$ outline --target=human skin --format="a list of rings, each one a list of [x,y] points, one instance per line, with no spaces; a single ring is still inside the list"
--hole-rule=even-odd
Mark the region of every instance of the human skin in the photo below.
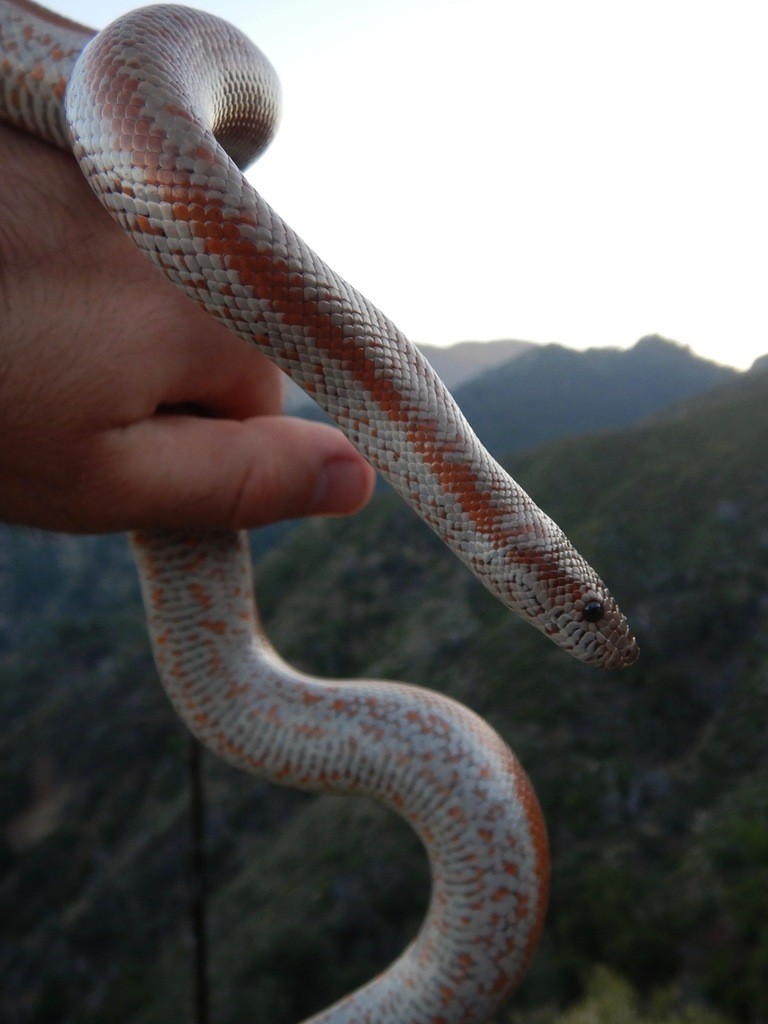
[[[72,157],[0,124],[0,520],[69,532],[102,532],[146,527],[247,528],[296,516],[349,514],[366,503],[373,487],[373,471],[337,429],[281,416],[280,372],[252,346],[213,320],[152,267],[107,215],[89,189]]]

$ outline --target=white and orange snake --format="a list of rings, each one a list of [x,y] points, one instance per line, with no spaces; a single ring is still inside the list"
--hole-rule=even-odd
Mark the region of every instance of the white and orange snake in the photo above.
[[[0,0],[0,119],[73,152],[103,205],[154,264],[201,306],[259,347],[325,408],[369,460],[496,596],[580,660],[611,668],[633,663],[637,645],[607,588],[554,524],[481,446],[447,391],[420,354],[384,316],[321,261],[247,183],[240,171],[269,143],[276,121],[280,89],[270,64],[244,36],[214,17],[177,6],[145,7],[95,34],[25,0]],[[547,836],[534,793],[516,759],[494,731],[473,713],[443,696],[408,685],[375,681],[323,681],[298,674],[278,658],[261,632],[252,593],[250,560],[243,535],[225,533],[148,532],[132,536],[158,669],[172,702],[194,734],[232,764],[289,787],[373,796],[399,812],[417,831],[427,849],[434,884],[428,914],[416,939],[385,973],[316,1017],[315,1024],[483,1024],[508,996],[525,970],[542,925],[548,881]]]

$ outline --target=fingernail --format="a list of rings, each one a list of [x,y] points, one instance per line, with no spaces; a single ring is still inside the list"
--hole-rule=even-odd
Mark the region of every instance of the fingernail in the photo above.
[[[350,513],[362,505],[368,494],[369,471],[358,459],[336,458],[326,463],[317,480],[310,503],[309,514],[322,514],[329,515]]]

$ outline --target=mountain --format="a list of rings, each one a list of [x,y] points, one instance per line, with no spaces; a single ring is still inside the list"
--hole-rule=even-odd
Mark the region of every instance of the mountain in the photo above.
[[[735,377],[737,371],[697,356],[687,347],[655,335],[640,339],[631,349],[599,348],[577,351],[556,344],[538,345],[522,342],[463,343],[447,348],[421,347],[485,445],[497,458],[529,449],[557,438],[631,425],[672,403],[701,394],[716,384]],[[311,418],[327,418],[311,399],[289,382],[287,411]]]
[[[451,392],[468,381],[498,366],[509,362],[518,356],[536,347],[534,343],[516,340],[498,340],[489,342],[461,342],[445,347],[426,344],[418,346]]]
[[[383,494],[356,519],[305,522],[258,563],[258,588],[270,637],[287,659],[320,675],[402,678],[451,693],[487,717],[518,752],[539,793],[550,830],[554,869],[551,907],[541,948],[504,1022],[519,1012],[531,1021],[573,1001],[596,964],[611,968],[649,999],[696,1004],[673,1019],[696,1024],[713,1008],[749,1024],[768,1018],[768,563],[768,372],[741,373],[628,428],[571,437],[515,456],[510,468],[605,576],[640,637],[642,660],[627,672],[607,675],[578,665],[502,608],[393,495]],[[0,541],[0,1016],[10,1024],[154,1024],[185,1018],[189,989],[186,740],[153,676],[135,584],[122,538],[69,539],[4,529]],[[249,1020],[288,1024],[316,1011],[382,967],[413,934],[425,905],[428,882],[419,844],[396,818],[365,802],[309,797],[262,784],[206,757],[213,1009],[215,1024]],[[529,416],[540,400],[529,394]]]
[[[559,345],[536,346],[524,352],[520,356],[474,378],[457,389],[455,399],[485,445],[497,457],[525,450],[556,438],[628,426],[674,402],[692,397],[736,375],[736,371],[694,355],[688,348],[654,335],[645,337],[629,349],[595,348],[580,353]]]

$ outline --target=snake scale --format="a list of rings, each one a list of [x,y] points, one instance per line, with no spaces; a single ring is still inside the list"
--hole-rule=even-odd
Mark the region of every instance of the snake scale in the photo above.
[[[240,171],[269,144],[278,118],[279,84],[270,63],[248,39],[218,18],[178,6],[145,8],[121,18],[98,34],[25,0],[0,0],[0,119],[73,153],[102,204],[152,262],[197,303],[268,355],[326,410],[365,456],[496,596],[579,660],[611,668],[627,666],[637,657],[637,645],[610,592],[558,528],[484,449],[429,364],[388,319],[317,257],[247,182]],[[271,649],[258,624],[246,538],[234,532],[147,531],[132,536],[157,666],[171,701],[196,736],[227,761],[274,782],[308,790],[370,795],[400,813],[418,833],[428,852],[433,883],[429,909],[416,939],[383,974],[312,1019],[313,1024],[483,1024],[507,998],[525,970],[542,926],[549,882],[546,831],[533,790],[516,758],[493,730],[470,710],[434,692],[396,682],[319,680],[296,672]]]

